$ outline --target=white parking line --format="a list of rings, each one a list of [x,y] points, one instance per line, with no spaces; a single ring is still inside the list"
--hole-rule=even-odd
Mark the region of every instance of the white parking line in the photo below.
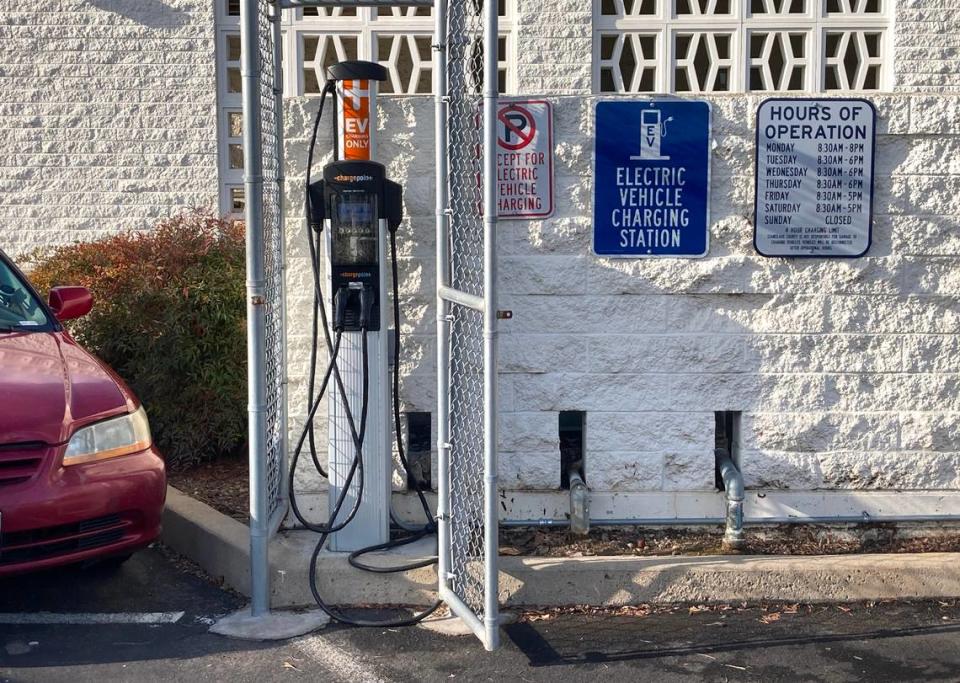
[[[24,613],[0,613],[0,625],[93,625],[116,624],[141,624],[148,625],[177,623],[184,615],[184,611],[174,612],[109,613],[58,613],[46,612]]]
[[[350,648],[335,644],[326,634],[307,635],[295,641],[295,647],[318,663],[325,667],[335,680],[353,683],[386,683],[384,678],[362,661],[367,658]]]

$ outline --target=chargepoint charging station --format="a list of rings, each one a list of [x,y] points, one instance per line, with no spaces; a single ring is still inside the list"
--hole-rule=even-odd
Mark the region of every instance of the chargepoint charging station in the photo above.
[[[329,297],[321,305],[332,306],[332,330],[342,334],[335,362],[345,390],[328,393],[328,427],[329,511],[332,521],[344,490],[343,505],[348,511],[359,498],[358,509],[349,527],[331,535],[330,550],[353,551],[388,542],[392,462],[388,343],[389,333],[387,286],[387,239],[398,229],[402,215],[401,187],[386,178],[384,167],[371,159],[375,148],[376,83],[386,78],[386,70],[378,64],[353,62],[334,65],[328,73],[335,86],[338,160],[325,166],[322,179],[310,185],[311,230],[323,225]],[[356,452],[350,421],[354,415],[362,417],[362,482],[349,477]]]
[[[403,525],[404,537],[391,541],[391,521],[398,523],[390,508],[393,462],[392,433],[396,434],[397,451],[403,468],[407,466],[401,433],[397,373],[390,373],[390,356],[400,357],[399,311],[396,236],[402,217],[402,187],[387,178],[384,166],[373,159],[377,83],[388,78],[385,68],[372,62],[352,61],[331,65],[313,129],[308,156],[305,211],[314,282],[313,337],[308,393],[310,415],[295,449],[289,475],[291,509],[304,527],[320,534],[311,561],[310,588],[318,604],[335,620],[362,625],[413,624],[434,611],[439,603],[416,617],[374,622],[354,619],[325,603],[316,582],[316,561],[323,550],[348,553],[352,567],[379,573],[404,571],[436,563],[436,558],[385,568],[365,565],[359,558],[370,551],[385,550],[436,535],[436,522],[421,490],[417,490],[426,517],[422,526]],[[309,521],[299,508],[293,473],[306,445],[316,469],[329,483],[328,519],[324,522]],[[323,168],[321,180],[312,181],[312,163],[326,96],[335,97],[334,159]],[[323,397],[327,397],[328,467],[325,472],[315,449],[314,421]],[[326,368],[318,382],[318,350],[323,342],[328,353]],[[393,282],[392,308],[387,282]]]

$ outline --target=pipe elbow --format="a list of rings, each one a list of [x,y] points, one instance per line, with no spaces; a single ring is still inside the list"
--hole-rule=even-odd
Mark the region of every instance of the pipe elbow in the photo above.
[[[716,452],[720,476],[728,499],[736,501],[743,501],[745,496],[745,490],[743,476],[727,453],[721,449]]]

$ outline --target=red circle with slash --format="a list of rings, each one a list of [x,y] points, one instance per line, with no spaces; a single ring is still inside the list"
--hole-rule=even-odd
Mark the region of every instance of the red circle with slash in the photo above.
[[[503,127],[499,130],[498,141],[499,146],[509,150],[519,150],[529,145],[533,140],[536,134],[536,125],[534,117],[527,109],[518,105],[511,105],[501,110],[498,114],[498,118]],[[519,124],[518,120],[522,120],[524,125]],[[514,136],[517,141],[513,141]]]

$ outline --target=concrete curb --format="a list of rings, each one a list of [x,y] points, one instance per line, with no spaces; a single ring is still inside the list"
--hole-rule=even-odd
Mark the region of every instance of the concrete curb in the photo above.
[[[568,559],[501,557],[501,602],[508,605],[596,605],[617,606],[640,604],[783,601],[804,603],[926,598],[950,598],[960,596],[960,553],[940,553],[936,554],[877,554],[834,556],[725,556],[649,558],[592,557]]]
[[[224,584],[246,595],[250,595],[249,550],[248,526],[169,486],[163,521],[162,542],[195,562],[214,578],[223,578]],[[397,574],[376,574],[359,570],[349,565],[345,554],[325,552],[318,557],[317,567],[318,589],[322,596],[344,605],[378,604],[430,605],[436,598],[437,575],[433,567]],[[316,604],[309,586],[309,563],[318,535],[302,531],[278,535],[270,544],[271,600],[273,607],[312,606]],[[398,564],[435,554],[435,549],[416,544],[391,553],[374,553],[364,556],[364,561],[373,565]]]
[[[880,554],[833,556],[730,556],[631,558],[627,557],[539,558],[501,557],[500,602],[507,607],[559,605],[618,606],[636,604],[784,601],[810,603],[893,599],[960,598],[960,553],[925,554]],[[249,594],[248,542],[247,527],[170,487],[164,519],[163,542],[198,563],[206,571],[242,593]],[[323,552],[317,561],[319,592],[340,604],[389,604],[430,605],[436,598],[437,575],[433,567],[400,574],[372,574],[348,566],[345,555]],[[275,607],[314,605],[308,582],[308,567],[317,535],[307,532],[287,532],[271,543],[272,601]],[[414,546],[405,553],[372,553],[364,559],[372,564],[396,564],[432,554],[432,549]]]
[[[226,585],[246,595],[250,595],[249,549],[249,531],[246,525],[181,492],[172,486],[168,486],[165,508],[162,521],[163,527],[161,542],[197,563],[211,576],[222,579]]]

